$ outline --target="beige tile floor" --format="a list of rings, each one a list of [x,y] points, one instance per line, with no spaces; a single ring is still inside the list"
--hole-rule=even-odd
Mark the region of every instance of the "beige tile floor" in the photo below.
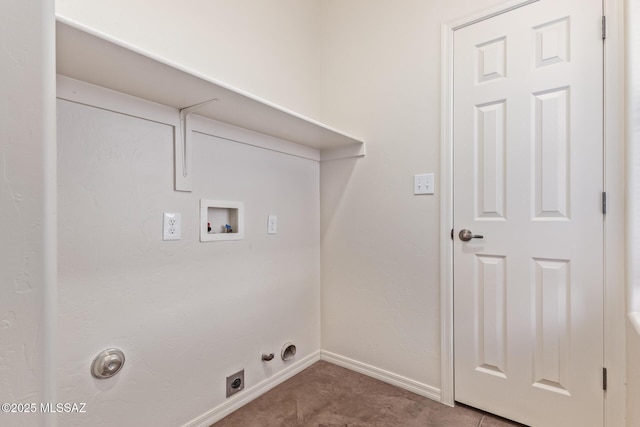
[[[452,408],[407,391],[335,365],[320,361],[213,425],[217,427],[286,427],[290,426],[339,427],[505,427],[522,426],[461,405]]]

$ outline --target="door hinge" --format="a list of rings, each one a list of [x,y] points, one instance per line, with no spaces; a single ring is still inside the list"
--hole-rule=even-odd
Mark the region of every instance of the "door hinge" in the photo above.
[[[450,234],[451,236],[452,241],[454,238],[454,230],[452,227],[451,232]]]
[[[602,39],[605,40],[606,38],[606,16],[602,16]]]
[[[607,213],[607,194],[606,192],[602,192],[602,213],[605,214]]]
[[[603,390],[606,391],[607,389],[607,368],[603,368]]]

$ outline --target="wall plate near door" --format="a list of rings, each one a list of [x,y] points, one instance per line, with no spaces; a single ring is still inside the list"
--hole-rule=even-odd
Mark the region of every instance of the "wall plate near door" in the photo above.
[[[422,174],[414,175],[414,195],[425,194],[434,194],[434,173],[428,173],[426,174]]]

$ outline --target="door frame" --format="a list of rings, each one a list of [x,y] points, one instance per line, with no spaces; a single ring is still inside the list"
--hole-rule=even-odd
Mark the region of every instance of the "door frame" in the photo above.
[[[603,119],[604,139],[604,188],[607,193],[607,213],[604,219],[604,363],[607,369],[608,383],[604,399],[605,427],[624,426],[626,415],[626,352],[625,339],[626,321],[625,288],[625,233],[624,124],[624,0],[603,0],[603,10],[607,20],[606,40],[604,44],[604,115]],[[440,188],[441,196],[440,271],[441,295],[441,403],[454,406],[453,290],[453,242],[450,234],[453,226],[453,37],[456,30],[541,0],[509,0],[498,5],[442,25],[441,74],[441,165]]]

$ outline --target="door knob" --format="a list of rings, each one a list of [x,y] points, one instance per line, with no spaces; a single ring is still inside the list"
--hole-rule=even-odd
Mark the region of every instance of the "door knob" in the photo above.
[[[482,235],[474,235],[471,231],[467,229],[464,229],[460,231],[459,236],[460,240],[465,241],[469,241],[475,238],[482,239],[485,237]]]

